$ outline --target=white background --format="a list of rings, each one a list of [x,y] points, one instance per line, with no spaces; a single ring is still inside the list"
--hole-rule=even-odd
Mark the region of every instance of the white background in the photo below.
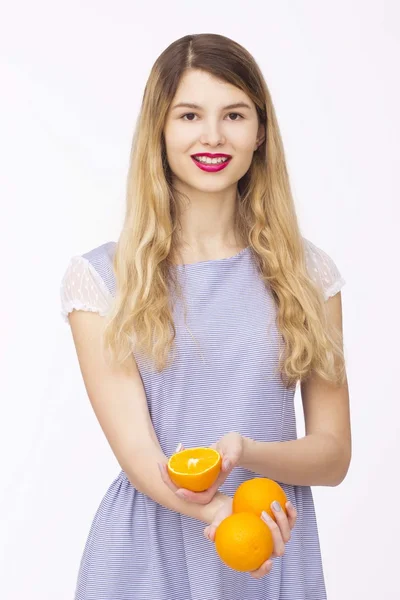
[[[187,33],[217,32],[237,40],[253,54],[264,74],[276,108],[303,235],[330,254],[347,282],[342,291],[345,345],[351,398],[353,457],[349,473],[339,488],[313,487],[329,600],[394,600],[398,592],[399,486],[399,324],[398,311],[399,267],[399,75],[400,13],[398,1],[335,1],[160,2],[73,0],[66,1],[2,2],[0,36],[1,283],[1,385],[0,594],[2,600],[72,600],[79,563],[92,518],[106,490],[120,470],[92,410],[83,385],[69,327],[60,320],[59,286],[69,258],[118,237],[123,218],[125,184],[132,135],[144,88],[152,64],[167,45]],[[300,399],[296,394],[298,436],[305,434]]]

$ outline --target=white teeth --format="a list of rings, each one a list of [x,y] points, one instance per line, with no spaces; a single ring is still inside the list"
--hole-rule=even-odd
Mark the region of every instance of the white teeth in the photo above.
[[[229,159],[227,158],[220,157],[216,158],[212,158],[201,156],[195,156],[194,158],[199,162],[201,162],[207,164],[219,164],[227,161]]]

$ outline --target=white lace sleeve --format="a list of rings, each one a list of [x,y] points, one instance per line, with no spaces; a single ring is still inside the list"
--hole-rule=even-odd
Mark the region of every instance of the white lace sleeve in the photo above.
[[[310,241],[305,239],[305,255],[307,268],[311,277],[323,291],[324,298],[325,300],[339,292],[345,283],[346,283],[335,263],[329,255]]]
[[[71,258],[62,280],[60,291],[61,303],[61,315],[64,321],[69,324],[68,314],[74,310],[81,310],[93,312],[98,312],[101,316],[105,316],[109,309],[112,300],[112,296],[101,277],[86,258],[79,256],[75,256]]]

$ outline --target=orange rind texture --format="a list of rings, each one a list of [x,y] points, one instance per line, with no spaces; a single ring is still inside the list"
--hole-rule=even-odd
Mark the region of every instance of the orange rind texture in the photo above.
[[[259,568],[265,561],[269,559],[273,551],[273,540],[271,531],[265,522],[253,513],[245,513],[234,513],[223,520],[218,527],[215,534],[215,548],[221,560],[230,568],[237,571],[253,571]]]
[[[233,513],[250,512],[260,517],[263,510],[267,512],[276,523],[276,518],[271,506],[272,502],[278,501],[283,511],[287,514],[286,503],[288,500],[284,491],[278,483],[271,479],[258,477],[245,481],[239,485],[233,497]]]

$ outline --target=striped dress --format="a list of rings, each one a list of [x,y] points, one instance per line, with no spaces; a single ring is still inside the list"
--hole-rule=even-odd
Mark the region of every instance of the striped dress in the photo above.
[[[141,356],[135,355],[147,398],[148,408],[160,446],[167,457],[173,454],[180,441],[185,447],[210,446],[226,433],[234,431],[258,441],[280,442],[297,439],[294,400],[295,386],[285,389],[274,370],[277,364],[279,333],[275,324],[276,310],[272,295],[261,281],[256,270],[251,249],[247,247],[232,257],[174,266],[183,285],[188,307],[186,328],[180,300],[174,306],[177,352],[174,363],[161,373],[155,372]],[[214,544],[203,536],[205,523],[167,509],[133,487],[122,469],[111,483],[95,513],[83,552],[77,579],[75,600],[325,600],[326,594],[315,511],[311,487],[281,484],[287,495],[298,511],[298,518],[282,557],[275,558],[271,573],[258,580],[243,572],[237,572],[224,565],[216,553]],[[67,315],[74,309],[92,311],[106,315],[116,290],[112,261],[116,243],[111,241],[70,259],[61,284],[62,318],[68,323]],[[326,299],[338,292],[345,282],[332,259],[321,249],[303,237],[307,265],[310,275],[322,288]],[[219,490],[231,496],[242,482],[256,476],[255,472],[239,467],[233,470]]]

